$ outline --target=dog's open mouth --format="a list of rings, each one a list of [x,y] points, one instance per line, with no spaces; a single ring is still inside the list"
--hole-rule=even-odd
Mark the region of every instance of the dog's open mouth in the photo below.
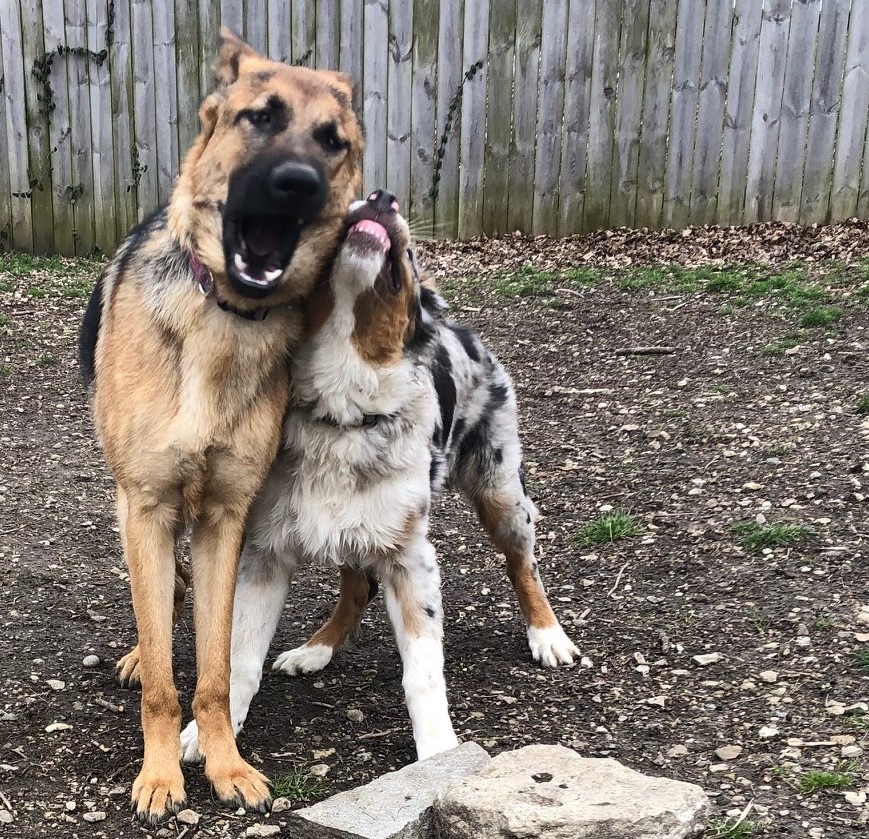
[[[253,215],[225,219],[224,240],[227,246],[228,264],[227,268],[237,282],[250,289],[254,294],[271,291],[278,283],[297,247],[304,220],[279,216],[260,216]]]
[[[351,226],[347,235],[346,246],[353,248],[360,254],[369,255],[379,255],[381,259],[380,275],[383,279],[387,288],[391,293],[396,294],[401,290],[401,278],[398,260],[393,258],[393,245],[388,231],[380,222],[370,219],[362,219]]]

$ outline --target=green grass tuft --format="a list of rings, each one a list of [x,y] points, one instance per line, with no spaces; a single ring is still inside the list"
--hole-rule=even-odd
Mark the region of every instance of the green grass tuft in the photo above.
[[[294,803],[307,803],[320,796],[323,790],[323,784],[320,778],[310,775],[307,770],[294,768],[292,771],[277,775],[273,778],[272,788],[274,797],[286,797]]]
[[[740,538],[740,543],[744,548],[752,550],[761,550],[765,548],[783,547],[795,544],[813,533],[812,529],[804,525],[792,524],[761,524],[751,521],[734,524],[730,530]]]
[[[787,349],[791,349],[799,345],[800,341],[799,336],[791,335],[782,338],[777,341],[769,343],[763,348],[762,353],[765,356],[779,356],[784,354]]]
[[[610,543],[623,538],[630,538],[639,536],[644,532],[641,523],[635,518],[625,511],[619,510],[603,514],[588,524],[575,539],[580,545],[589,545]]]
[[[869,670],[869,646],[865,646],[860,649],[855,656],[855,666],[860,669],[864,669]]]
[[[863,394],[858,400],[856,408],[856,412],[859,414],[869,414],[869,394]]]
[[[807,310],[800,319],[800,326],[805,327],[818,327],[827,326],[833,323],[839,319],[843,313],[841,309],[837,307],[820,307]]]
[[[800,781],[800,791],[807,794],[811,794],[823,790],[841,790],[852,786],[854,779],[852,775],[836,771],[832,772],[820,770],[813,770],[804,775]]]
[[[703,839],[748,839],[756,834],[756,827],[753,822],[746,820],[738,821],[714,819],[709,822]]]

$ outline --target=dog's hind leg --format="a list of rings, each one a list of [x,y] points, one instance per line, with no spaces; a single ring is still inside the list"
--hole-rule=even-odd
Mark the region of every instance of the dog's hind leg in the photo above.
[[[269,552],[258,552],[247,543],[241,555],[233,609],[230,696],[230,713],[235,736],[243,728],[251,702],[259,689],[264,661],[286,599],[290,578],[295,568],[295,561],[288,557],[279,558]],[[182,758],[185,762],[196,762],[201,760],[198,725],[194,719],[185,727],[181,734]]]
[[[403,663],[403,684],[406,702],[411,720],[418,759],[421,760],[456,746],[458,742],[450,720],[443,669],[443,617],[440,587],[440,577],[434,548],[421,532],[413,540],[382,577],[386,607]]]
[[[340,567],[340,588],[338,601],[330,617],[304,645],[280,654],[275,660],[273,668],[292,676],[320,671],[328,664],[337,650],[352,636],[356,634],[366,607],[376,594],[377,584],[374,578],[363,571],[345,565]]]

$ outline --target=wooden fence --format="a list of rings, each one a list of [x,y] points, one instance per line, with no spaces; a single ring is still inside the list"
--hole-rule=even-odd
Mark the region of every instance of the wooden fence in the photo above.
[[[365,188],[388,184],[424,231],[462,237],[518,230],[559,235],[616,225],[659,227],[778,219],[813,223],[866,214],[869,207],[869,0],[0,0],[0,149],[5,143],[8,165],[0,165],[0,247],[70,254],[109,251],[136,220],[168,197],[183,153],[195,135],[197,102],[209,88],[209,65],[218,27],[222,21],[272,58],[346,70],[358,79],[367,133]]]

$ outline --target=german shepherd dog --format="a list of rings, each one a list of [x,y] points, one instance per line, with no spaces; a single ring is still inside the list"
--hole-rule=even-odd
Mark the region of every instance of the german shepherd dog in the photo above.
[[[152,823],[181,808],[186,798],[179,760],[181,712],[172,670],[173,593],[176,587],[174,541],[185,526],[190,529],[198,676],[193,704],[207,776],[220,799],[264,809],[271,801],[267,779],[239,756],[229,711],[230,640],[238,560],[249,508],[276,455],[289,394],[289,355],[303,328],[302,303],[333,258],[345,227],[345,215],[361,184],[362,129],[353,108],[353,81],[343,74],[288,66],[268,60],[223,28],[214,67],[215,90],[200,106],[201,133],[186,157],[168,206],[134,229],[110,261],[89,302],[80,334],[80,364],[90,392],[95,429],[117,486],[117,514],[130,580],[139,644],[134,654],[140,680],[144,762],[132,790],[132,803],[140,819]]]
[[[476,336],[444,317],[445,303],[418,279],[407,226],[392,195],[380,190],[350,209],[347,235],[336,257],[328,280],[311,294],[307,335],[292,357],[292,393],[281,451],[252,508],[240,565],[233,624],[230,706],[234,728],[240,730],[260,682],[263,663],[297,565],[309,561],[337,565],[341,571],[341,593],[334,615],[307,645],[279,656],[274,667],[292,674],[319,670],[357,627],[377,579],[383,585],[386,607],[404,665],[403,684],[419,760],[457,744],[449,715],[443,671],[441,593],[435,550],[428,538],[429,503],[447,477],[469,497],[496,547],[506,555],[508,575],[516,592],[534,659],[550,667],[571,663],[578,652],[556,620],[542,586],[534,553],[536,508],[523,489],[515,393],[506,371]],[[182,733],[184,759],[196,761],[202,748],[202,729],[194,721]]]

